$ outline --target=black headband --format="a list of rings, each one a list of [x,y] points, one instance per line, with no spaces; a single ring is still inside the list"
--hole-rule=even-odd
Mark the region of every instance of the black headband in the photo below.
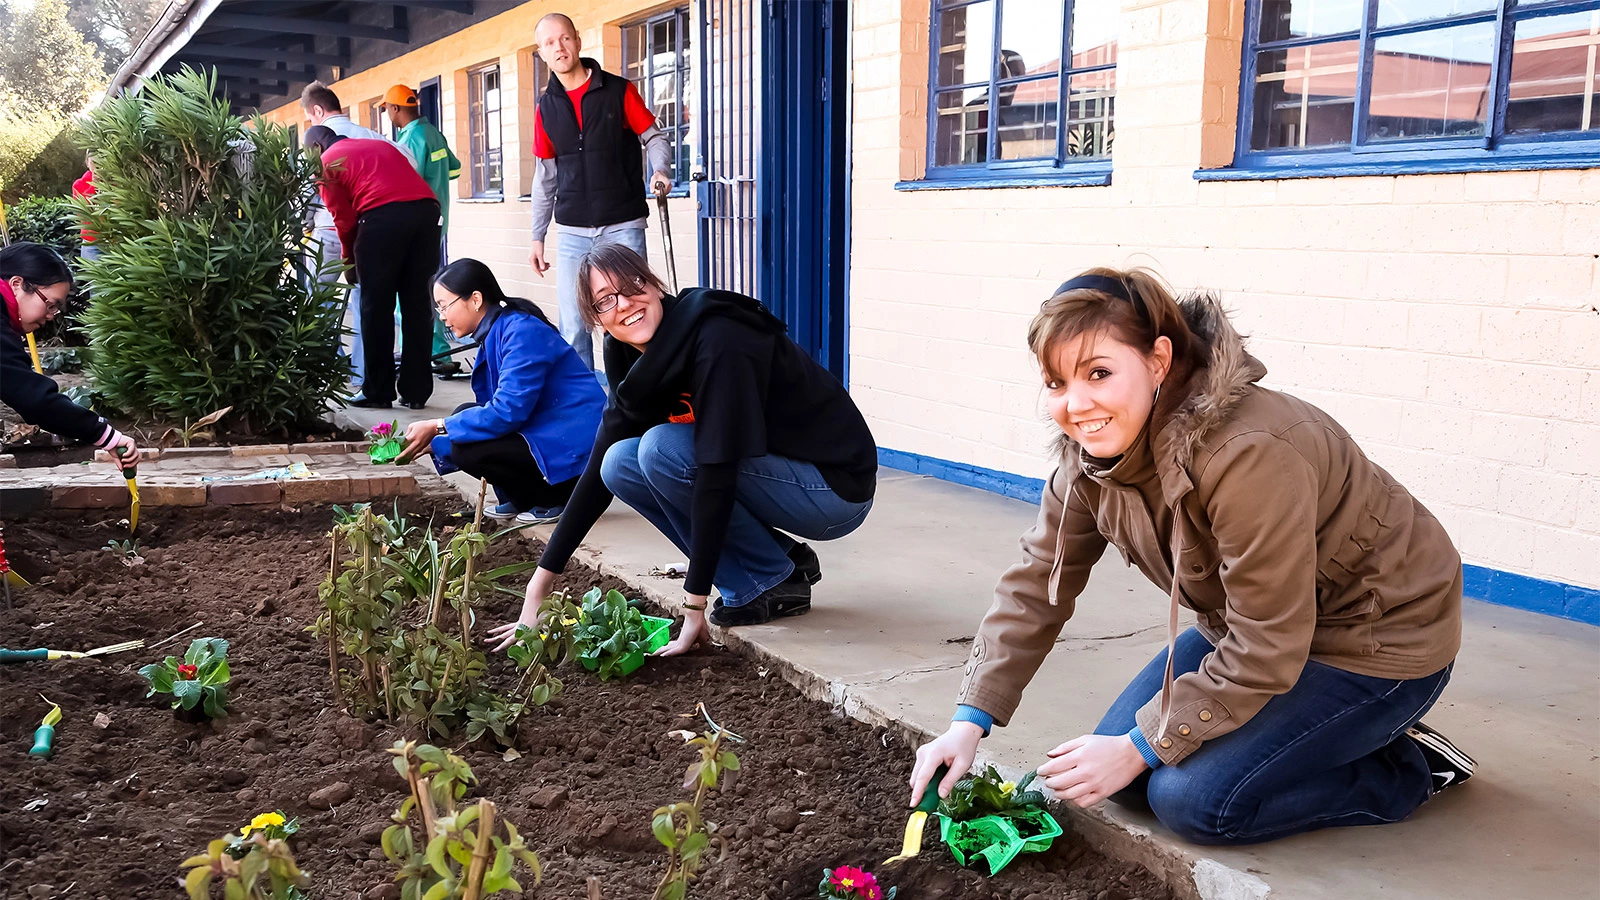
[[[1149,316],[1142,301],[1134,296],[1120,279],[1097,275],[1080,275],[1061,284],[1055,291],[1053,296],[1072,290],[1085,289],[1098,291],[1130,303],[1140,315],[1149,321]]]

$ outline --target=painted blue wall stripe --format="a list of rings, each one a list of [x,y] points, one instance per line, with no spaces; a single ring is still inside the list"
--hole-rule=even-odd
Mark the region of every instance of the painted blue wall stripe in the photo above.
[[[1469,564],[1464,566],[1464,592],[1467,597],[1498,605],[1527,610],[1593,625],[1600,625],[1600,590]],[[878,457],[880,465],[983,490],[1030,503],[1039,503],[1044,487],[1043,480],[879,446]]]

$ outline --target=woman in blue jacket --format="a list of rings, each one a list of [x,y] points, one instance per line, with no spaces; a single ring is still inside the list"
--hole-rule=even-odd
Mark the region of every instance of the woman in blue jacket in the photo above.
[[[489,267],[471,258],[453,262],[435,275],[431,289],[442,323],[459,337],[476,339],[482,346],[470,380],[477,403],[464,405],[448,418],[413,422],[407,429],[403,460],[430,451],[440,475],[459,470],[489,480],[503,502],[494,512],[501,517],[519,513],[519,522],[548,522],[558,518],[587,463],[606,399],[595,377],[540,309],[524,299],[506,297]]]

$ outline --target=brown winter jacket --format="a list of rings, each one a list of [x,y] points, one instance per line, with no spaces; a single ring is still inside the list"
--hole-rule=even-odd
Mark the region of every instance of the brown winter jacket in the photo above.
[[[1305,401],[1255,385],[1266,369],[1249,354],[1215,298],[1186,297],[1183,313],[1210,353],[1210,365],[1193,376],[1188,398],[1151,429],[1147,448],[1135,448],[1110,470],[1097,469],[1069,441],[1045,491],[1037,523],[1021,537],[1022,559],[1004,574],[973,644],[958,702],[984,710],[1003,726],[1055,640],[1109,540],[1127,561],[1197,614],[1199,630],[1216,646],[1197,669],[1169,683],[1170,712],[1163,732],[1160,694],[1139,710],[1136,722],[1163,763],[1178,763],[1210,739],[1232,732],[1296,682],[1308,658],[1364,676],[1410,680],[1437,673],[1453,660],[1459,648],[1462,573],[1459,555],[1440,523],[1384,470],[1366,458],[1349,434],[1328,415]],[[1143,496],[1163,498],[1166,508],[1153,515]]]

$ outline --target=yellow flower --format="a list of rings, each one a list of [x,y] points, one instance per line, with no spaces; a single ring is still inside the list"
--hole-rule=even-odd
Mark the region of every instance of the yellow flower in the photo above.
[[[1015,782],[1008,781],[1000,784],[1000,789],[1004,795],[1008,796],[1014,793],[1016,789],[1016,785]]]
[[[263,830],[269,826],[282,826],[286,821],[282,815],[276,812],[262,813],[254,817],[249,825],[241,829],[241,837],[248,837],[252,831]]]

